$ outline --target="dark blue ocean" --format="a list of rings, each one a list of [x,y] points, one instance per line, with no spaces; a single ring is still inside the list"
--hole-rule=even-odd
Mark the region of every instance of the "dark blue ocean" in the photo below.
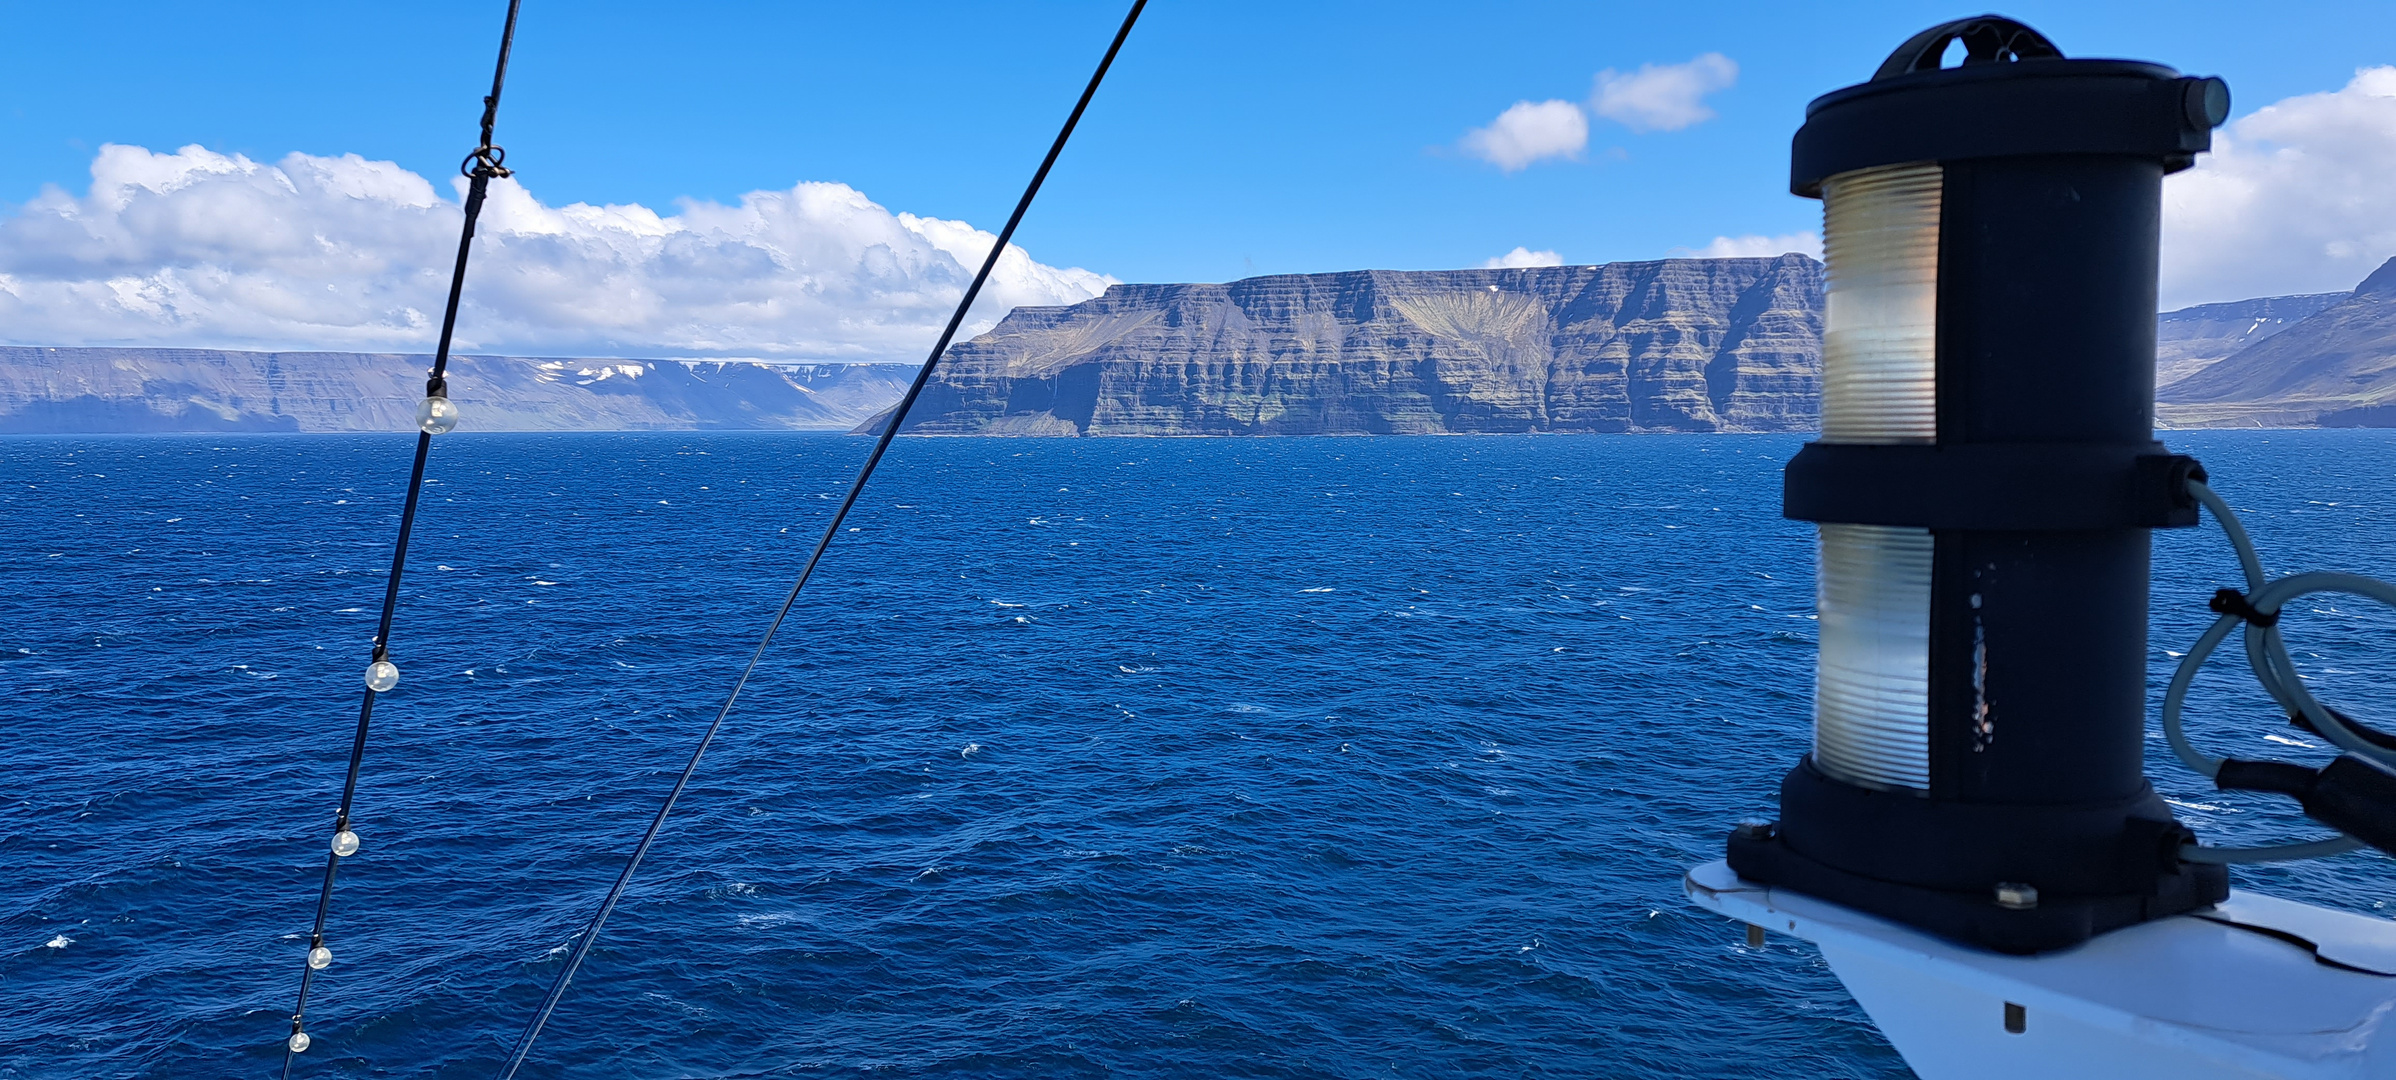
[[[526,1070],[537,1077],[1898,1077],[1906,1070],[1808,947],[1781,937],[1750,951],[1736,926],[1684,904],[1678,881],[1741,818],[1770,816],[1776,779],[1807,747],[1813,635],[1810,531],[1777,517],[1778,472],[1796,437],[1585,437],[1206,440],[901,440],[803,599]],[[0,439],[0,1077],[266,1077],[278,1069],[408,461],[408,435]],[[864,452],[863,440],[809,435],[456,435],[439,439],[393,643],[403,682],[379,705],[358,806],[364,851],[344,864],[299,1077],[490,1076],[727,687]],[[2396,432],[2186,433],[2279,572],[2318,567],[2396,573]],[[2396,720],[2396,620],[2345,602],[2317,602],[2287,624],[2319,692],[2365,717]],[[2202,601],[2235,570],[2217,529],[2158,535],[2153,684],[2209,617]],[[2275,796],[2217,795],[2153,742],[2149,772],[2208,840],[2249,843],[2316,835]],[[2197,734],[2228,752],[2320,759],[2223,655],[2195,696]],[[2240,885],[2368,912],[2396,896],[2396,864],[2369,854],[2237,874]]]

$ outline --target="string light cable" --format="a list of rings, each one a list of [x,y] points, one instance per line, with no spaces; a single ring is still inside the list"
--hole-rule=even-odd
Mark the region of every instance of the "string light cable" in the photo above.
[[[418,433],[369,665],[364,672],[365,688],[358,715],[289,1032],[285,1039],[282,1074],[288,1080],[295,1060],[314,1042],[305,1027],[306,1008],[317,973],[329,967],[333,955],[326,943],[326,930],[336,878],[342,860],[355,856],[362,847],[353,812],[374,707],[379,696],[395,691],[401,673],[390,652],[392,627],[433,436],[454,430],[461,415],[447,395],[446,372],[476,223],[492,180],[512,175],[504,166],[505,152],[492,141],[521,0],[509,0],[490,92],[483,100],[479,143],[460,166],[470,185],[463,206],[463,224],[436,350],[418,415]]]
[[[499,1074],[500,1080],[514,1079],[632,879],[766,651],[832,542],[943,356],[1107,74],[1145,6],[1146,0],[1134,0],[1114,37],[980,267],[906,393],[890,411],[872,449],[759,640],[742,671],[610,889],[605,894]]]
[[[2168,744],[2184,763],[2225,790],[2269,791],[2296,798],[2308,816],[2341,831],[2339,836],[2316,841],[2253,847],[2184,846],[2180,856],[2194,862],[2241,864],[2286,861],[2334,855],[2368,845],[2396,854],[2396,737],[2370,727],[2317,699],[2297,672],[2278,625],[2288,603],[2323,592],[2359,596],[2396,609],[2396,584],[2351,573],[2311,571],[2269,578],[2239,517],[2202,479],[2190,479],[2187,490],[2221,526],[2236,553],[2247,588],[2218,590],[2208,606],[2220,614],[2182,658],[2166,691],[2160,720]],[[2342,752],[2338,759],[2321,768],[2280,761],[2256,761],[2213,756],[2196,747],[2183,728],[2184,701],[2199,668],[2230,633],[2243,627],[2247,663],[2260,685],[2296,727],[2318,734]]]

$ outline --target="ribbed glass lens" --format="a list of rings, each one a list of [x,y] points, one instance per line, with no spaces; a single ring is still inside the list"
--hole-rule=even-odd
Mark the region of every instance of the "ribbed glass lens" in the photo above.
[[[1830,443],[1930,443],[1936,438],[1935,335],[1942,169],[1934,163],[1857,170],[1824,180],[1826,299],[1823,365],[1822,438]]]
[[[1937,273],[1943,173],[1935,163],[1856,170],[1824,181],[1826,305],[1822,404],[1823,442],[1880,444],[1936,442]],[[1932,536],[1923,529],[1828,523],[1820,525],[1815,764],[1832,778],[1872,787],[1928,789],[1928,650]]]
[[[1819,769],[1835,779],[1876,787],[1928,788],[1928,669],[1930,584],[1934,539],[1926,529],[1826,523],[1819,525],[1818,606],[1819,659],[1817,673],[1814,762]]]

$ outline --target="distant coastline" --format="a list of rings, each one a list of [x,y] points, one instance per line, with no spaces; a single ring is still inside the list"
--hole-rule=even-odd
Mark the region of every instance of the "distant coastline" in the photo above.
[[[163,349],[0,347],[0,433],[321,432],[412,431],[430,355]],[[760,362],[541,358],[459,355],[451,358],[449,387],[471,431],[845,430],[898,399],[915,370],[894,364],[772,364]]]
[[[1072,307],[1018,307],[989,332],[953,347],[908,420],[906,434],[938,435],[1183,436],[1649,432],[1808,432],[1816,427],[1821,363],[1821,264],[1800,255],[1771,258],[1667,260],[1570,267],[1284,275],[1213,285],[1120,285]],[[410,431],[430,357],[414,354],[0,346],[0,434]],[[877,431],[915,373],[911,364],[474,356],[454,356],[450,388],[472,431]],[[2396,427],[2396,259],[2348,293],[2263,298],[2187,308],[2157,316],[2158,427]]]

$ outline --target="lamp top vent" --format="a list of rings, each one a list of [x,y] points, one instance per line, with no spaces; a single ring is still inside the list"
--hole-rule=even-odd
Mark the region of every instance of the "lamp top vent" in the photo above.
[[[2068,59],[2053,42],[2023,22],[1985,14],[1941,24],[1914,35],[1888,56],[1869,81],[1827,93],[1807,105],[1807,121],[1793,140],[1791,191],[1818,198],[1823,178],[1858,169],[1909,163],[2054,154],[2100,154],[2156,159],[2170,172],[2185,168],[2210,146],[2210,131],[2229,116],[2229,89],[2219,78],[2185,77],[2163,64],[2117,59]],[[1948,49],[1960,41],[1965,55],[1959,66],[1941,67]]]
[[[1914,36],[1892,53],[1873,76],[1873,82],[1915,72],[1939,70],[1947,47],[1960,40],[1966,47],[1965,66],[2032,60],[2063,59],[2061,51],[2039,32],[2017,21],[1992,14],[1940,24]]]

